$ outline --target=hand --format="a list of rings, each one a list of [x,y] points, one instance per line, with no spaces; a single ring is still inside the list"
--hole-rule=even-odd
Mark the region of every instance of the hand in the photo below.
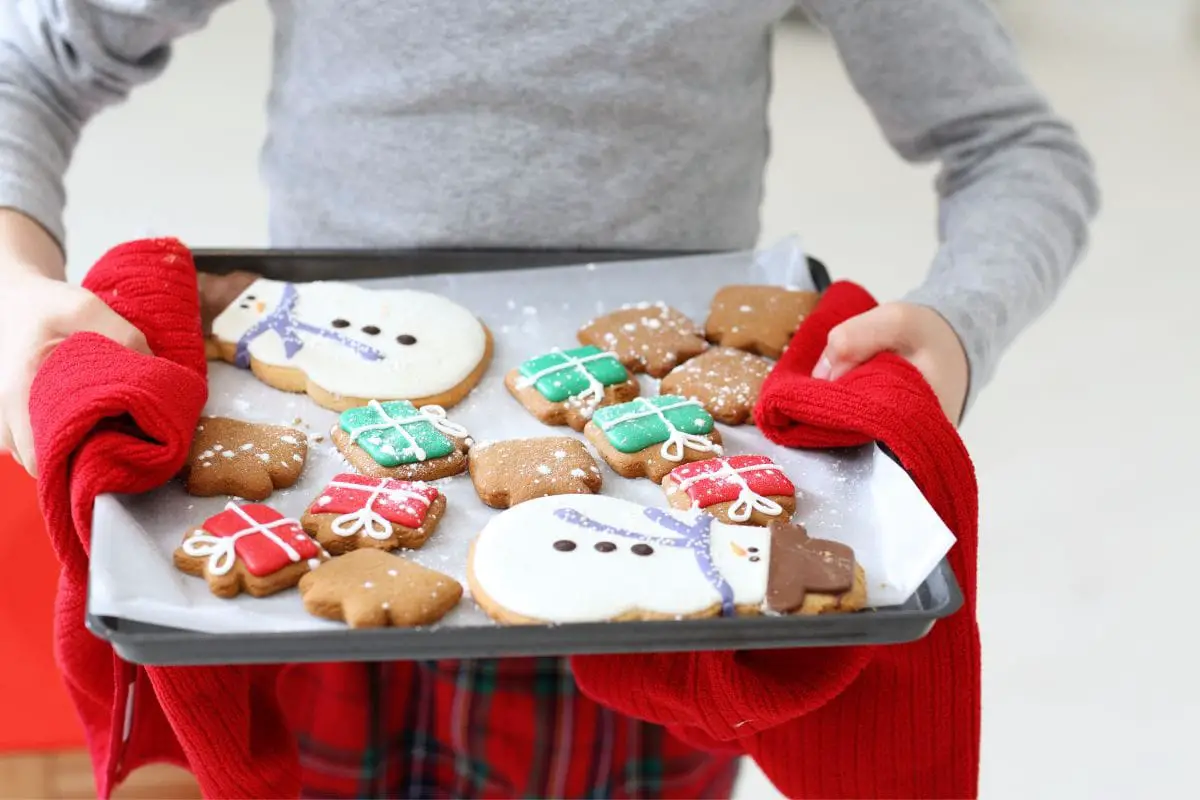
[[[903,302],[882,304],[833,328],[829,333],[826,347],[813,372],[814,378],[834,380],[881,352],[893,352],[912,363],[931,386],[948,418],[957,425],[962,414],[969,382],[969,367],[964,348],[952,327],[939,313],[927,307]]]
[[[36,477],[37,469],[33,439],[29,417],[29,397],[31,384],[40,365],[54,347],[73,333],[88,331],[98,333],[134,350],[149,354],[149,349],[142,334],[94,295],[86,290],[33,272],[14,271],[0,273],[0,296],[14,300],[0,315],[0,451],[9,451],[30,474]]]

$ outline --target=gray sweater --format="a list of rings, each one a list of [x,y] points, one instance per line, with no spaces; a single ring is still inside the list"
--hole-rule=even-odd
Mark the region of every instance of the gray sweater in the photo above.
[[[422,245],[591,246],[731,249],[755,246],[769,143],[770,31],[794,6],[789,0],[477,0],[455,3],[420,0],[270,0],[276,23],[273,82],[262,165],[270,196],[270,236],[274,246],[393,247]],[[1001,351],[1048,305],[1082,252],[1098,201],[1091,161],[1077,138],[1022,72],[1010,41],[984,0],[808,0],[800,5],[833,37],[849,75],[891,144],[905,160],[940,162],[940,248],[927,279],[907,299],[934,307],[951,323],[965,344],[972,370],[971,399],[991,378]],[[31,215],[61,240],[65,172],[84,123],[163,71],[174,39],[201,29],[224,0],[8,0],[0,11],[0,204]]]

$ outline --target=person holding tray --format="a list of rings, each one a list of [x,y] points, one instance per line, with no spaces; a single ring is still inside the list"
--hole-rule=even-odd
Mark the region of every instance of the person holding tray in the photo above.
[[[270,237],[276,248],[456,246],[747,249],[756,243],[766,157],[770,30],[792,9],[784,0],[637,3],[527,0],[449,9],[430,3],[274,3],[277,30],[264,171],[270,194]],[[740,754],[750,753],[784,792],[866,797],[902,785],[910,796],[969,796],[977,792],[978,730],[966,703],[949,717],[886,718],[896,696],[934,697],[903,675],[862,719],[830,702],[798,711],[805,746],[779,753],[761,719],[732,720],[729,734],[648,723],[665,717],[652,698],[604,695],[593,669],[584,694],[561,659],[296,667],[287,674],[306,791],[324,796],[403,795],[660,796],[719,797],[730,793]],[[912,162],[939,161],[940,247],[925,281],[899,301],[884,303],[833,328],[812,375],[834,381],[880,353],[895,352],[919,369],[954,423],[989,381],[1006,346],[1050,304],[1085,247],[1099,200],[1092,162],[1078,138],[1025,75],[1009,37],[984,0],[912,0],[903,4],[808,0],[798,4],[832,36],[853,85],[900,157]],[[45,356],[70,334],[89,330],[146,353],[145,337],[95,296],[64,281],[63,177],[85,123],[164,71],[175,39],[200,30],[224,0],[17,0],[0,8],[0,298],[0,444],[32,474],[39,473],[28,412],[30,384]],[[839,655],[796,653],[794,683],[825,674],[816,660]],[[977,706],[978,652],[945,675],[967,683]],[[697,687],[717,685],[721,676],[693,673],[693,704],[714,702]],[[961,736],[937,733],[953,717]]]

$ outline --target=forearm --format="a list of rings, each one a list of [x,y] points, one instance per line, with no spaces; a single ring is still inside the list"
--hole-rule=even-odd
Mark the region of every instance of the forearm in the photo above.
[[[805,4],[832,34],[853,84],[866,101],[889,142],[903,158],[914,162],[937,161],[943,166],[937,183],[940,205],[939,248],[925,282],[905,299],[932,307],[950,322],[965,346],[971,370],[969,405],[990,378],[1005,347],[1051,303],[1086,246],[1089,224],[1097,209],[1098,195],[1092,162],[1072,128],[1057,115],[1023,71],[1015,48],[985,0],[907,0],[903,3],[869,3],[862,0],[809,0]]]
[[[62,250],[48,231],[38,223],[23,213],[15,210],[0,208],[0,285],[9,277],[38,274],[58,280],[65,279],[65,262]]]

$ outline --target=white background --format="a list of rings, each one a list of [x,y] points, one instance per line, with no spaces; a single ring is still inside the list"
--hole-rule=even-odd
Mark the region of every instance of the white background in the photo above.
[[[980,615],[985,635],[984,797],[1113,798],[1181,794],[1193,775],[1195,721],[1200,713],[1188,569],[1200,559],[1200,522],[1191,503],[1200,442],[1196,432],[1200,336],[1186,320],[1200,289],[1200,70],[1193,0],[1005,0],[1030,70],[1078,127],[1097,158],[1106,200],[1091,252],[1053,311],[1018,341],[963,431],[978,466],[982,495]],[[70,178],[73,275],[113,242],[150,232],[180,235],[195,245],[257,245],[265,240],[264,194],[256,175],[270,44],[270,23],[262,4],[243,0],[219,13],[208,31],[183,43],[167,76],[91,126]],[[764,242],[796,230],[839,274],[854,276],[883,298],[896,296],[920,279],[934,242],[931,172],[907,167],[892,157],[847,84],[828,43],[805,29],[788,27],[777,39],[773,156],[764,211]],[[744,797],[769,797],[770,788],[751,772],[741,788]]]

